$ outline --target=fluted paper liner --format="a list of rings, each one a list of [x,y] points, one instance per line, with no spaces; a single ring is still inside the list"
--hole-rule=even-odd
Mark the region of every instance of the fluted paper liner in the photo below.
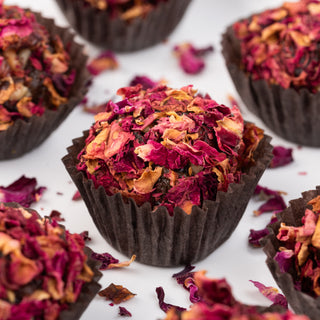
[[[280,245],[280,241],[276,237],[281,224],[283,221],[286,225],[297,226],[301,226],[301,219],[304,215],[307,204],[310,200],[320,195],[320,185],[314,190],[312,190],[302,193],[302,198],[297,199],[290,201],[290,206],[279,214],[277,214],[278,220],[277,222],[269,226],[270,234],[262,240],[263,249],[267,256],[266,263],[271,272],[273,277],[287,299],[289,304],[294,311],[299,314],[305,314],[310,317],[311,320],[320,320],[320,297],[315,298],[305,293],[295,289],[294,283],[293,279],[296,277],[295,268],[290,269],[290,271],[285,273],[281,272],[278,264],[274,259]]]
[[[232,26],[229,26],[222,37],[222,51],[229,73],[238,93],[248,109],[260,118],[273,131],[282,138],[302,145],[320,147],[320,92],[314,94],[305,89],[300,90],[299,92],[291,88],[285,89],[278,85],[272,85],[264,80],[254,80],[240,68],[241,62],[241,56],[240,43],[234,33]]]
[[[77,300],[73,303],[68,305],[68,309],[61,312],[59,316],[59,320],[78,320],[92,300],[100,290],[102,286],[98,282],[102,276],[102,274],[99,269],[101,262],[96,260],[92,258],[93,251],[89,247],[85,246],[84,251],[87,257],[87,263],[94,273],[94,275],[91,282],[85,282],[82,287],[79,295]],[[23,206],[15,202],[5,203],[5,205],[8,207],[18,208]],[[22,207],[28,211],[35,211],[33,209]],[[66,226],[59,224],[63,229]]]
[[[26,120],[19,119],[11,126],[6,130],[0,132],[0,160],[16,158],[19,157],[35,148],[48,138],[53,131],[61,124],[74,108],[83,98],[87,91],[87,84],[91,76],[86,69],[87,57],[83,51],[83,46],[78,44],[74,40],[74,35],[69,28],[63,28],[56,26],[53,19],[49,19],[42,17],[39,13],[35,13],[38,22],[45,26],[51,35],[59,35],[65,47],[70,45],[70,66],[76,70],[76,77],[67,102],[59,106],[57,110],[52,110],[46,109],[42,116],[33,116]]]
[[[89,5],[85,5],[85,1],[56,0],[62,11],[71,25],[82,37],[96,45],[120,52],[128,52],[142,49],[156,44],[164,40],[175,28],[182,18],[191,0],[170,0],[157,4],[155,8],[148,13],[146,17],[139,17],[128,23],[120,18],[110,18],[109,13],[105,10],[97,10]]]
[[[152,213],[150,203],[145,203],[139,208],[131,197],[125,202],[119,193],[109,197],[102,186],[96,189],[92,181],[86,178],[85,174],[76,170],[77,158],[78,154],[84,146],[88,131],[81,137],[73,140],[73,145],[68,148],[68,153],[62,160],[85,202],[89,212],[96,226],[106,241],[119,251],[130,258],[133,254],[137,256],[136,260],[149,265],[162,266],[177,266],[195,262],[203,259],[229,238],[236,227],[244,212],[248,202],[262,174],[271,161],[272,155],[272,148],[269,142],[270,138],[266,135],[259,145],[255,153],[256,164],[249,168],[247,174],[242,175],[241,182],[237,184],[231,184],[227,192],[218,192],[216,201],[205,200],[202,208],[194,205],[190,215],[186,214],[180,207],[175,208],[173,216],[169,215],[166,207],[160,207]]]

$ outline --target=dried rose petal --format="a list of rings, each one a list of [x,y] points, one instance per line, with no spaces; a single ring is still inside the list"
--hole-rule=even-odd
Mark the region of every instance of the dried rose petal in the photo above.
[[[287,309],[288,308],[288,304],[287,300],[284,295],[280,294],[278,290],[279,289],[277,289],[273,287],[267,287],[261,283],[257,281],[250,280],[259,290],[261,293],[275,304],[278,304],[282,306]]]
[[[118,68],[118,63],[116,58],[113,52],[109,50],[106,50],[99,55],[90,62],[87,66],[88,71],[93,75],[98,75],[104,71]]]
[[[91,237],[89,237],[89,232],[88,231],[84,231],[80,233],[80,235],[83,239],[85,241],[91,241]]]
[[[184,288],[189,291],[190,295],[190,301],[193,303],[200,301],[197,293],[198,289],[194,282],[194,272],[190,272],[196,267],[188,265],[182,270],[182,271],[173,275],[172,277],[176,279],[179,284],[183,285]]]
[[[168,310],[173,309],[181,311],[186,310],[185,308],[180,307],[170,304],[164,302],[164,299],[165,295],[164,291],[162,287],[157,287],[156,290],[157,296],[159,303],[160,308],[165,312],[168,312]]]
[[[119,306],[119,315],[121,316],[128,317],[132,317],[132,315],[126,308]]]
[[[179,272],[172,275],[172,277],[176,279],[179,284],[182,284],[187,277],[193,274],[191,272],[195,267],[196,266],[187,265],[183,270]]]
[[[128,300],[134,297],[136,295],[132,293],[129,290],[124,287],[120,285],[116,285],[112,283],[107,287],[99,292],[99,296],[103,297],[107,300],[110,300],[114,302],[112,303],[118,304]]]
[[[91,257],[96,260],[99,261],[103,262],[102,263],[100,267],[100,270],[104,270],[108,268],[109,264],[116,263],[120,262],[119,261],[118,259],[114,258],[111,254],[107,253],[100,254],[98,253],[93,252]]]
[[[39,201],[43,193],[46,189],[46,187],[40,187],[36,188],[37,184],[36,178],[28,178],[23,175],[17,180],[8,186],[6,187],[0,186],[0,202],[16,202],[20,204],[25,207],[29,207],[33,202]]]
[[[205,65],[203,57],[208,53],[213,51],[213,47],[211,46],[201,49],[196,48],[190,43],[185,43],[177,45],[176,45],[173,50],[176,56],[178,57],[181,68],[187,73],[190,74],[196,74],[200,72],[204,69]]]
[[[260,240],[264,237],[269,234],[269,232],[268,228],[263,228],[265,229],[257,230],[250,229],[249,242],[251,245],[258,248],[261,247]]]
[[[270,233],[267,226],[266,228],[260,230],[256,230],[250,229],[250,233],[248,238],[249,244],[253,246],[254,247],[260,248],[261,246],[260,240]],[[279,219],[275,216],[277,215],[273,215],[268,225],[276,222]]]
[[[260,186],[262,185],[257,185],[254,192],[254,195],[258,195],[261,200],[266,200],[270,198],[271,197],[279,195],[285,195],[286,193],[282,191],[273,190],[266,187]]]
[[[201,300],[202,301],[210,305],[217,303],[222,304],[228,306],[233,306],[236,302],[235,298],[233,297],[231,287],[224,278],[220,279],[210,279],[206,277],[204,271],[201,271],[194,274],[195,283],[198,287],[198,294]]]
[[[292,148],[287,148],[280,146],[275,146],[273,149],[273,158],[269,166],[271,167],[269,168],[274,168],[287,165],[293,161],[292,152]]]
[[[141,84],[143,90],[148,90],[146,89],[152,88],[158,85],[159,83],[152,80],[149,77],[145,76],[135,76],[130,82],[129,86],[136,86],[137,84]]]
[[[56,210],[52,210],[49,216],[52,220],[54,220],[58,222],[64,221],[66,220],[62,217],[60,216],[62,215],[61,212],[60,212]]]
[[[258,210],[255,210],[254,213],[257,216],[261,215],[263,213],[268,212],[281,211],[285,209],[286,207],[286,205],[282,197],[282,196],[277,195],[272,198],[268,199],[265,203],[258,208]]]
[[[73,196],[72,199],[74,201],[76,201],[82,199],[82,197],[79,191],[76,191]]]
[[[261,214],[266,212],[281,211],[285,209],[286,205],[282,196],[280,195],[284,193],[280,191],[277,191],[264,187],[257,185],[254,194],[259,196],[261,199],[265,200],[265,203],[261,205],[258,209],[258,210],[253,211],[256,216],[262,215]]]
[[[93,252],[92,254],[92,258],[96,260],[101,261],[102,263],[99,269],[101,270],[105,270],[109,269],[125,267],[129,266],[135,259],[136,257],[134,254],[129,261],[119,262],[119,260],[115,258],[110,254],[109,253],[105,253],[101,254]]]
[[[294,255],[294,251],[292,250],[284,250],[280,252],[277,252],[274,258],[277,262],[279,265],[281,272],[288,272],[292,264],[292,262]]]

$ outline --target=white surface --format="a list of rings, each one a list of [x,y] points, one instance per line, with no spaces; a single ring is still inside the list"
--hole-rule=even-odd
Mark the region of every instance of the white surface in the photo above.
[[[166,42],[148,49],[129,54],[117,54],[119,69],[105,73],[94,80],[94,84],[89,93],[89,101],[94,102],[101,102],[113,97],[117,89],[128,85],[130,80],[136,75],[147,75],[155,80],[166,79],[171,87],[177,87],[192,84],[203,93],[208,92],[215,101],[229,105],[226,94],[232,94],[240,102],[226,69],[220,50],[221,34],[230,23],[251,13],[280,4],[281,0],[227,0],[223,1],[211,0],[193,0],[184,18]],[[88,128],[93,121],[93,116],[83,112],[79,106],[68,118],[40,147],[19,159],[0,162],[0,185],[6,186],[24,174],[28,177],[36,177],[40,186],[46,186],[47,190],[40,201],[32,207],[42,214],[49,214],[54,209],[60,211],[66,220],[65,225],[72,233],[88,230],[92,240],[88,245],[96,252],[109,252],[121,261],[128,259],[107,244],[99,234],[92,221],[83,202],[70,200],[76,190],[61,161],[72,139],[81,136],[82,131]],[[270,213],[256,218],[252,213],[262,203],[251,200],[239,225],[229,240],[203,261],[196,263],[196,270],[207,270],[210,277],[225,277],[229,282],[237,299],[249,304],[270,305],[269,301],[261,295],[249,280],[259,281],[268,286],[276,286],[265,264],[265,256],[261,249],[249,248],[247,239],[250,229],[262,229],[270,219]],[[183,267],[175,268],[155,268],[135,262],[126,269],[103,271],[103,277],[100,282],[103,288],[112,283],[123,285],[136,294],[134,298],[119,305],[128,309],[132,314],[132,319],[161,319],[165,316],[158,306],[155,290],[156,286],[163,286],[166,294],[165,302],[186,307],[190,305],[187,292],[178,285],[171,277],[173,273],[180,271]],[[279,138],[271,132],[241,104],[245,120],[253,121],[273,137],[272,144],[293,147],[294,162],[286,167],[266,170],[260,182],[263,186],[287,192],[286,201],[299,197],[303,191],[315,188],[320,182],[319,161],[320,149],[303,147],[299,149],[294,145]],[[195,46],[202,47],[212,44],[215,48],[215,52],[207,56],[207,64],[205,69],[200,75],[190,76],[183,73],[172,53],[173,45],[185,41],[192,41]],[[5,4],[15,4],[41,11],[45,16],[55,18],[58,25],[66,27],[67,23],[54,0],[14,0]],[[89,306],[81,318],[83,320],[121,319],[118,315],[118,306],[110,306],[109,302],[97,296]],[[91,45],[87,45],[87,52],[92,58],[100,51]],[[80,38],[80,42],[87,43]]]

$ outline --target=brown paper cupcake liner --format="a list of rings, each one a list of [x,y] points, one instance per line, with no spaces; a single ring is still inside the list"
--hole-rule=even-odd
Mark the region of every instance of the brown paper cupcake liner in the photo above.
[[[305,89],[300,90],[299,92],[291,88],[285,89],[278,85],[270,85],[266,80],[254,80],[240,68],[241,62],[240,42],[235,35],[232,26],[229,26],[222,37],[222,51],[226,64],[228,70],[237,91],[247,108],[256,115],[274,132],[281,137],[292,142],[302,145],[320,147],[320,128],[319,124],[320,118],[320,93],[314,94]]]
[[[304,215],[307,204],[310,200],[320,195],[320,185],[314,190],[312,190],[302,193],[302,198],[297,199],[290,201],[290,206],[281,213],[277,214],[278,220],[277,222],[269,226],[270,234],[262,240],[263,249],[267,256],[266,263],[276,282],[286,297],[291,308],[298,314],[305,314],[313,320],[320,320],[320,297],[315,298],[305,293],[295,289],[294,282],[295,273],[294,270],[285,273],[281,272],[278,264],[274,259],[280,245],[280,241],[276,237],[281,224],[283,221],[286,225],[297,226],[301,226],[301,219]]]
[[[102,274],[99,269],[101,262],[96,260],[91,257],[93,252],[89,247],[85,246],[84,251],[87,257],[87,263],[94,273],[91,283],[84,283],[82,287],[81,291],[78,297],[77,301],[69,305],[68,309],[61,312],[59,316],[59,320],[75,320],[79,319],[88,306],[92,300],[100,290],[102,286],[98,282],[102,276]],[[22,206],[15,202],[12,202],[4,204],[9,207],[18,208]],[[35,211],[28,208],[24,208],[25,210],[30,211]],[[61,227],[65,228],[64,226],[60,224]]]
[[[108,12],[104,11],[100,11],[88,5],[85,5],[84,1],[56,0],[62,11],[71,25],[82,37],[96,45],[120,52],[128,52],[142,49],[156,44],[164,40],[176,27],[182,18],[191,0],[170,0],[160,3],[144,18],[139,17],[128,23],[119,18],[110,18]]]
[[[116,249],[128,257],[134,254],[137,256],[136,260],[146,264],[165,267],[183,265],[201,260],[205,258],[230,237],[241,218],[259,180],[272,158],[272,147],[269,142],[270,138],[265,136],[255,153],[256,164],[249,168],[246,174],[242,175],[241,182],[237,184],[231,184],[227,192],[218,192],[216,201],[205,200],[202,208],[194,206],[190,215],[186,214],[181,208],[175,208],[173,216],[169,215],[165,207],[160,207],[153,213],[150,204],[146,203],[139,207],[131,198],[125,201],[119,193],[109,197],[102,186],[96,189],[92,181],[86,178],[85,174],[76,170],[77,158],[78,154],[84,146],[87,130],[82,137],[73,140],[73,145],[68,148],[68,153],[62,160],[66,168],[77,187],[85,202],[89,212],[97,228],[106,241]]]
[[[38,22],[45,26],[49,32],[51,34],[60,36],[64,46],[69,46],[70,61],[71,65],[76,71],[76,78],[68,99],[67,103],[61,104],[57,110],[52,110],[46,109],[42,116],[33,116],[26,120],[19,119],[10,127],[4,131],[0,131],[0,160],[10,159],[19,157],[35,148],[48,138],[53,131],[62,123],[75,107],[83,98],[87,91],[87,84],[90,78],[90,75],[86,68],[87,58],[83,51],[83,46],[74,41],[74,35],[69,28],[62,28],[55,25],[54,20],[42,17],[39,13],[35,13]]]

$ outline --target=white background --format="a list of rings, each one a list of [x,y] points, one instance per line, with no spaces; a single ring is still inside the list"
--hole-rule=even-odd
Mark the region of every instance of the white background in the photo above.
[[[273,137],[272,144],[293,148],[294,162],[285,167],[274,169],[267,169],[260,181],[260,185],[287,192],[285,199],[287,204],[289,200],[299,197],[303,191],[314,189],[320,182],[319,161],[320,149],[304,147],[299,148],[294,144],[285,141],[276,136],[245,108],[238,97],[225,66],[220,50],[221,34],[229,24],[256,11],[280,5],[281,0],[227,0],[223,1],[213,0],[193,0],[181,22],[166,42],[138,52],[126,54],[117,54],[119,68],[96,77],[88,95],[91,102],[101,102],[113,98],[117,89],[127,85],[135,75],[146,75],[155,80],[165,79],[171,87],[177,87],[192,84],[203,93],[208,92],[215,101],[229,105],[227,94],[233,94],[242,106],[244,119],[253,121]],[[81,232],[88,229],[92,240],[88,245],[96,252],[109,252],[122,261],[128,259],[107,244],[99,234],[93,223],[83,202],[70,200],[76,190],[61,161],[72,139],[81,136],[83,130],[88,129],[93,121],[93,116],[82,111],[81,107],[77,107],[63,124],[38,148],[18,159],[0,162],[0,185],[7,186],[23,174],[29,177],[36,177],[40,186],[46,186],[47,190],[40,201],[32,206],[42,214],[49,214],[53,210],[59,210],[65,219],[65,225],[72,232]],[[259,281],[268,286],[276,286],[265,264],[265,256],[261,249],[254,249],[248,246],[249,229],[263,229],[272,215],[268,214],[258,217],[253,216],[253,212],[261,203],[252,198],[239,225],[229,240],[203,261],[196,263],[196,270],[207,270],[210,277],[225,277],[232,286],[235,297],[245,303],[265,305],[272,303],[262,296],[249,280]],[[155,291],[156,286],[163,286],[166,294],[165,302],[186,307],[190,305],[187,292],[178,285],[170,276],[174,273],[180,271],[183,267],[171,268],[155,268],[135,262],[128,268],[124,269],[103,271],[103,278],[99,281],[104,288],[112,282],[126,287],[137,295],[134,298],[120,305],[132,312],[132,319],[162,319],[166,316],[159,308]],[[191,41],[196,47],[214,46],[216,51],[206,57],[207,67],[201,74],[192,76],[184,74],[172,53],[173,46],[184,41]],[[56,4],[54,0],[14,0],[5,4],[16,4],[42,12],[44,16],[55,18],[58,25],[67,26],[67,22]],[[120,319],[117,306],[110,306],[109,302],[97,296],[88,307],[81,319]],[[82,38],[77,38],[79,42],[86,44],[86,53],[93,58],[99,53],[99,49],[87,43]]]

